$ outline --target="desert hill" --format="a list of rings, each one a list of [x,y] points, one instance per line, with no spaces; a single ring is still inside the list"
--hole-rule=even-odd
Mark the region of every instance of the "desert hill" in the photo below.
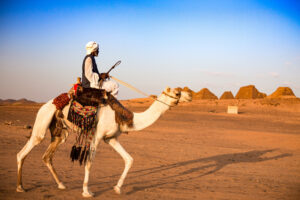
[[[35,104],[36,102],[29,100],[28,100],[24,98],[17,100],[12,99],[8,99],[4,100],[0,99],[0,105],[24,105],[31,104]]]

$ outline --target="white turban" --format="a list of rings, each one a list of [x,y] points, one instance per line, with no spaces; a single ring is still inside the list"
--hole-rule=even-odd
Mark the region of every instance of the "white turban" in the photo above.
[[[92,41],[91,41],[87,43],[86,46],[86,52],[87,50],[86,54],[88,55],[95,51],[99,48],[99,46],[96,42]]]

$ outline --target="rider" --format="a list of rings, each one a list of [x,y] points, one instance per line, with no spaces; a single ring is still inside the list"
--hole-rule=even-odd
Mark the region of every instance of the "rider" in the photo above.
[[[86,55],[83,61],[82,68],[82,86],[85,88],[91,88],[104,89],[108,92],[111,92],[112,95],[116,97],[118,93],[119,88],[118,84],[114,81],[110,80],[108,80],[109,76],[107,73],[99,73],[96,62],[94,57],[97,57],[99,53],[99,46],[96,42],[92,41],[91,41],[86,44]],[[101,87],[99,82],[101,78],[103,80],[102,85]]]

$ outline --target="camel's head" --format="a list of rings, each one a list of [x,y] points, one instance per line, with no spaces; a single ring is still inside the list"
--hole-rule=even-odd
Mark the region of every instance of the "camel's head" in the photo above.
[[[181,91],[177,88],[171,89],[173,88],[168,87],[163,91],[162,95],[164,98],[164,100],[163,100],[167,105],[174,106],[178,104],[181,96]]]

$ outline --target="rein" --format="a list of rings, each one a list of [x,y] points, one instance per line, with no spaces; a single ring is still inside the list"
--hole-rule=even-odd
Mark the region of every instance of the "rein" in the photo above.
[[[113,79],[123,85],[147,97],[149,97],[153,99],[170,107],[175,107],[172,105],[170,105],[162,101],[160,101],[160,100],[149,95],[136,88],[129,84],[116,78],[112,76],[109,76]],[[177,104],[179,102],[179,98],[175,97],[172,96],[164,92],[161,94],[163,94],[171,98],[178,100]]]

